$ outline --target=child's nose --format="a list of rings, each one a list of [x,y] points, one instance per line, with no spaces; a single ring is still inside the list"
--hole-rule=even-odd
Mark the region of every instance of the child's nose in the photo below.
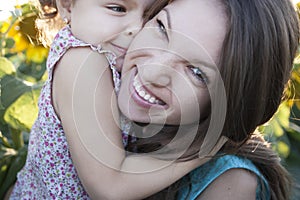
[[[143,24],[143,20],[135,20],[133,21],[127,25],[125,32],[128,36],[135,36],[141,29]]]

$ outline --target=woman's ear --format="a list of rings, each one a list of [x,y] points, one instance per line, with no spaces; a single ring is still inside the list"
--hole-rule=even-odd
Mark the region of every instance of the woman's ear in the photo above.
[[[56,0],[56,4],[57,4],[58,11],[61,17],[64,21],[69,22],[71,21],[71,9],[73,0]]]

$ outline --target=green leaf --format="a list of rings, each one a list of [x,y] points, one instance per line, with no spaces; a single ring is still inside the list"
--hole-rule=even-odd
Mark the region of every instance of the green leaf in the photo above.
[[[4,181],[6,178],[8,170],[11,164],[12,159],[16,156],[18,152],[11,148],[6,148],[2,146],[0,146],[0,188],[2,188],[2,185]],[[0,198],[1,200],[1,196],[0,194]]]
[[[41,80],[46,71],[46,60],[45,60],[41,63],[33,63],[35,62],[25,63],[25,62],[21,64],[18,68],[18,75],[22,76],[28,76],[32,77],[37,81]],[[24,77],[25,80],[26,77]]]
[[[12,38],[8,38],[6,39],[5,40],[5,48],[8,48],[9,49],[14,47],[15,43],[14,39]]]
[[[30,91],[31,89],[31,87],[25,84],[26,83],[19,79],[18,80],[15,76],[7,75],[0,79],[1,91],[1,104],[6,108],[14,102],[20,96],[26,92]]]
[[[2,188],[2,185],[4,181],[7,174],[7,172],[9,168],[11,161],[12,158],[8,157],[5,158],[0,156],[0,188]],[[1,194],[0,197],[1,199]]]
[[[40,94],[40,90],[33,90],[31,91],[26,93],[19,97],[13,104],[8,107],[6,111],[4,116],[4,120],[14,129],[25,131],[29,132],[33,124],[37,117],[38,111],[38,106],[37,106],[39,94]]]
[[[270,124],[272,131],[276,137],[280,137],[284,134],[284,130],[283,129],[280,125],[277,118],[275,118],[277,117],[273,118],[271,122],[270,123]]]
[[[5,75],[9,75],[15,73],[15,71],[16,71],[14,66],[13,63],[6,58],[4,57],[0,57],[0,78]]]
[[[296,125],[300,126],[300,101],[298,101],[299,106],[299,108],[297,104],[294,105],[291,110],[290,123],[294,123]],[[298,131],[300,132],[299,128]],[[300,91],[300,86],[299,89]]]
[[[260,129],[263,133],[268,135],[270,136],[275,135],[276,138],[281,137],[285,134],[285,130],[289,128],[289,124],[290,124],[289,120],[290,114],[290,107],[289,107],[287,102],[285,102],[281,104],[278,110],[271,120],[267,123],[260,127]]]
[[[26,4],[21,5],[21,9],[23,10],[23,16],[29,13],[34,14],[35,14],[39,13],[35,6],[33,6],[33,5],[29,3],[28,5],[28,3]]]
[[[12,146],[9,142],[7,138],[8,137],[3,136],[1,130],[0,133],[0,138],[3,145],[8,148],[12,148]]]
[[[282,141],[278,141],[278,143],[276,145],[277,150],[278,150],[279,155],[280,155],[285,158],[287,158],[290,152],[290,150],[289,145]]]
[[[276,119],[282,127],[287,129],[289,126],[290,109],[290,108],[287,103],[282,103],[279,108],[276,114]]]
[[[24,145],[24,143],[22,131],[10,128],[11,135],[12,139],[15,149],[19,149],[23,147]]]
[[[8,107],[17,99],[24,93],[31,90],[31,87],[25,84],[22,80],[18,79],[14,76],[10,75],[5,75],[4,77],[0,78],[0,124],[6,124],[3,118],[6,111],[7,106]]]
[[[290,123],[290,128],[288,134],[292,139],[298,141],[300,144],[300,126],[298,126],[298,125],[294,123]]]
[[[0,188],[0,198],[2,195],[3,197],[5,193],[9,188],[15,182],[17,173],[21,170],[25,163],[27,154],[27,147],[24,147],[18,151],[18,155],[12,159],[11,163],[7,172],[6,178]]]

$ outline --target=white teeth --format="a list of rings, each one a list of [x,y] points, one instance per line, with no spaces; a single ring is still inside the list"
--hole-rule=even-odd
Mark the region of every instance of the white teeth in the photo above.
[[[143,85],[137,80],[136,76],[134,79],[133,85],[139,96],[145,100],[152,104],[161,104],[161,101],[158,100],[154,97],[149,94],[146,91],[145,92],[141,86]]]
[[[149,100],[150,103],[154,103],[156,99],[153,97],[152,96]]]
[[[138,92],[139,96],[143,97],[143,99],[146,94],[145,91],[142,90]]]
[[[134,83],[135,88],[139,89],[141,87],[141,83],[137,81],[136,80],[135,78],[133,85]]]
[[[148,94],[147,93],[144,97],[145,100],[149,100],[151,96]]]

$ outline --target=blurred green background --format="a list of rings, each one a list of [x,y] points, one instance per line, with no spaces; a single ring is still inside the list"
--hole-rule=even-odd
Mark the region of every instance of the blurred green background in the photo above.
[[[9,9],[4,10],[0,5],[0,199],[3,199],[5,193],[11,185],[15,182],[17,173],[25,163],[29,133],[38,112],[37,103],[40,91],[43,84],[47,77],[46,68],[46,61],[48,49],[39,44],[36,38],[37,33],[34,24],[37,14],[36,10],[29,4],[18,3]],[[264,135],[267,141],[272,142],[274,148],[282,158],[282,162],[292,174],[297,183],[300,184],[300,55],[295,60],[290,82],[285,93],[285,99],[275,115],[269,122],[258,128]],[[300,190],[295,190],[294,199],[300,199]],[[2,14],[9,14],[4,16]]]

